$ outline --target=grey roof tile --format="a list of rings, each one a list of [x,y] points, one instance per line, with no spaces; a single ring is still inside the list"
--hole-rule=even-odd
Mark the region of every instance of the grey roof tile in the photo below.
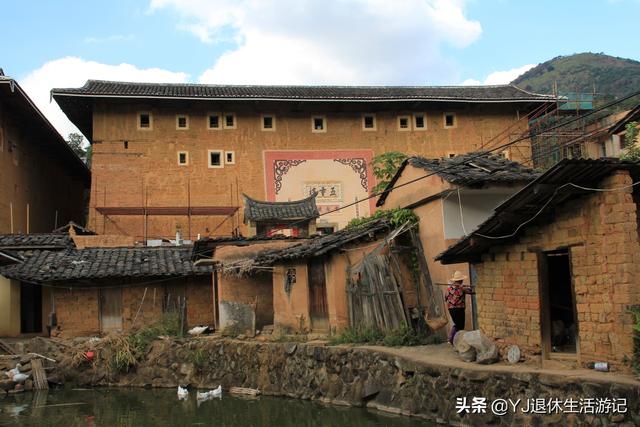
[[[191,247],[145,247],[143,248],[103,248],[69,249],[62,251],[38,250],[32,252],[22,264],[12,265],[0,268],[0,272],[3,276],[19,280],[38,283],[113,278],[176,277],[209,275],[213,269],[209,266],[195,266],[191,259]]]
[[[251,198],[243,193],[245,203],[244,216],[245,221],[258,221],[281,220],[304,219],[318,218],[319,214],[316,204],[316,194],[304,199],[286,202],[275,202],[259,201]]]
[[[343,247],[364,240],[376,238],[381,232],[388,232],[392,227],[386,219],[382,218],[373,220],[359,226],[345,228],[334,233],[318,237],[311,238],[300,243],[280,249],[268,249],[259,253],[251,259],[252,267],[270,266],[277,263],[326,255]]]
[[[449,182],[460,185],[471,185],[489,183],[499,183],[528,182],[538,177],[540,173],[519,163],[511,161],[501,156],[485,152],[474,152],[456,156],[452,158],[428,159],[420,157],[414,157],[407,160],[410,165],[434,172]]]
[[[530,182],[540,176],[540,172],[526,167],[519,163],[511,161],[501,156],[487,152],[479,151],[456,156],[451,158],[429,159],[421,157],[412,157],[405,160],[378,199],[376,206],[383,206],[393,187],[402,174],[407,165],[413,166],[438,175],[448,182],[458,185],[470,187],[475,187],[487,184],[506,184]]]
[[[26,250],[27,249],[63,249],[76,246],[75,245],[71,237],[65,233],[38,233],[34,234],[0,234],[0,249]]]
[[[51,90],[54,97],[65,96],[176,98],[290,100],[363,101],[407,100],[494,101],[515,101],[536,102],[554,100],[553,96],[527,92],[513,85],[479,86],[298,86],[276,85],[265,86],[251,85],[214,85],[192,84],[142,83],[88,80],[82,88],[59,88]]]

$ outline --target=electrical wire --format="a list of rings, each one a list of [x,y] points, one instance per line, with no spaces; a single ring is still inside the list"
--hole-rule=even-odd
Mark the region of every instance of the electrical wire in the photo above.
[[[440,168],[436,171],[418,177],[401,184],[395,185],[392,188],[373,193],[363,199],[353,202],[347,204],[318,215],[320,217],[334,213],[353,206],[379,196],[390,193],[395,190],[415,183],[427,178],[443,172],[452,168],[457,165],[451,165]],[[544,132],[548,132],[553,130],[558,129],[597,113],[634,97],[640,95],[640,90],[613,101],[603,106],[588,112],[583,115],[545,129]],[[517,138],[514,140],[485,151],[476,154],[469,157],[467,161],[472,161],[478,158],[483,157],[487,154],[504,149],[524,140],[530,139],[543,133],[542,131],[536,134],[530,134]],[[286,229],[292,226],[306,222],[309,219],[303,219],[288,224],[279,228],[273,229],[268,232],[271,233]],[[269,236],[265,233],[254,238],[264,238]],[[209,250],[202,250],[202,253],[208,252]],[[194,256],[199,254],[194,252]]]
[[[616,191],[621,191],[635,186],[640,184],[640,181],[625,186],[607,189],[586,187],[572,183],[566,183],[555,189],[551,196],[535,214],[530,218],[518,225],[514,231],[510,234],[499,236],[490,236],[478,233],[471,233],[472,235],[494,240],[499,240],[513,237],[518,233],[520,229],[534,220],[540,215],[563,188],[570,186],[587,191],[597,191],[601,192]]]

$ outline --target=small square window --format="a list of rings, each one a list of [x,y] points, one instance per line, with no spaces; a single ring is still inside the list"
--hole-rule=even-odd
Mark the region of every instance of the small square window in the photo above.
[[[444,118],[444,127],[447,128],[455,127],[456,123],[455,114],[451,113],[445,113]]]
[[[152,120],[151,113],[146,112],[142,112],[138,114],[138,129],[142,129],[147,130],[152,129]]]
[[[402,131],[406,131],[410,130],[410,117],[408,116],[398,116],[398,129]]]
[[[184,166],[182,165],[188,165],[188,152],[184,151],[180,151],[177,153],[178,159],[178,165]]]
[[[457,157],[456,156],[456,154],[454,153],[450,153],[452,152],[448,153],[448,157],[451,158]]]
[[[371,114],[365,114],[367,115],[363,115],[363,130],[368,130],[372,131],[376,130],[376,119],[375,115]]]
[[[223,162],[223,152],[220,150],[208,150],[208,167],[211,168],[222,168],[224,167]]]
[[[316,117],[312,117],[312,132],[318,133],[322,132],[326,132],[326,121],[324,116],[314,116]]]
[[[426,119],[426,115],[421,113],[417,113],[415,114],[414,115],[414,129],[417,130],[425,130],[427,127]]]
[[[267,131],[271,131],[275,130],[275,116],[271,115],[263,115],[262,118],[262,130]]]
[[[233,151],[226,151],[225,154],[225,163],[228,164],[235,164],[235,152]]]
[[[236,128],[236,124],[235,115],[230,113],[228,113],[224,115],[224,125],[225,129],[234,129]]]
[[[176,117],[176,128],[179,129],[185,130],[189,128],[188,120],[188,116],[184,115],[179,115],[177,116]]]
[[[210,113],[208,116],[208,129],[220,129],[221,127],[220,118],[220,114],[214,113]]]

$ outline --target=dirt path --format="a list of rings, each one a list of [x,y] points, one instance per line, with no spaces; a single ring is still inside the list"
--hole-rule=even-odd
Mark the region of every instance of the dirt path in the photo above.
[[[465,362],[459,359],[452,348],[446,344],[409,347],[361,346],[355,347],[404,358],[416,363],[477,371],[501,373],[531,373],[563,377],[569,380],[579,379],[584,381],[610,383],[620,383],[640,387],[640,380],[632,375],[614,372],[600,372],[588,369],[579,368],[555,369],[545,369],[529,363],[521,363],[514,365],[504,361],[489,365],[483,365]]]

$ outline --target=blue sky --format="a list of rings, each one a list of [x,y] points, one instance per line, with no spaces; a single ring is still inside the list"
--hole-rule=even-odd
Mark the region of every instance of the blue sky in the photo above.
[[[60,130],[65,133],[72,129],[54,104],[49,104],[48,92],[52,87],[81,85],[87,78],[144,81],[269,84],[460,84],[506,83],[528,67],[556,56],[591,51],[640,60],[640,44],[633,41],[640,12],[640,2],[636,0],[551,1],[481,0],[218,0],[72,1],[41,1],[4,2],[0,22],[4,39],[0,52],[0,64],[6,74],[16,78]]]

